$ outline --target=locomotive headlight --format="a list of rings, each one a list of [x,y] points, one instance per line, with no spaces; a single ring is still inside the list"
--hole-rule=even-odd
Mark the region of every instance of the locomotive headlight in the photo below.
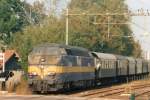
[[[45,66],[41,66],[42,70],[44,67]]]
[[[37,76],[35,75],[39,75],[35,72],[33,72],[32,75]]]
[[[42,63],[46,62],[46,59],[44,58],[42,58],[40,59]]]
[[[31,72],[30,74],[29,72],[29,76],[35,76],[39,75],[35,72]]]
[[[48,72],[48,76],[55,76],[57,74],[54,72]]]

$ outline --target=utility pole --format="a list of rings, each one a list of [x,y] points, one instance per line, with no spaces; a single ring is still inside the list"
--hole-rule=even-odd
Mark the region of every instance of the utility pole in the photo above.
[[[56,13],[56,5],[57,1],[55,0],[50,0],[50,2],[51,6],[50,4],[51,13],[54,14]]]
[[[108,32],[107,30],[108,34],[107,32],[108,36],[108,40],[110,36],[110,19],[109,14],[108,16],[108,24],[107,22]],[[110,13],[106,13],[108,14]]]
[[[66,45],[69,45],[69,32],[68,34],[69,30],[69,16],[94,16],[94,20],[93,24],[95,25],[104,24],[102,25],[107,25],[108,29],[107,30],[107,36],[109,40],[110,36],[110,25],[117,25],[115,24],[119,25],[132,24],[128,22],[116,22],[118,23],[114,22],[110,22],[110,16],[124,16],[122,15],[129,16],[150,16],[150,11],[148,11],[148,10],[144,12],[143,10],[140,11],[139,9],[138,12],[129,12],[131,11],[124,13],[109,13],[107,12],[106,14],[98,13],[83,13],[85,12],[81,13],[70,13],[69,15],[69,9],[67,5],[66,12],[66,37],[65,35],[66,39]],[[96,22],[97,15],[98,16],[107,16],[107,21],[106,23],[102,23]],[[128,38],[133,37],[131,36],[122,36]],[[116,36],[118,35],[113,35]],[[111,36],[113,36],[112,34]],[[67,1],[68,3],[68,0]]]
[[[66,11],[66,45],[69,45],[69,35],[68,37],[69,33],[68,34],[69,31],[69,25],[68,27],[69,23],[69,8],[67,6]]]
[[[30,18],[30,23],[32,23],[32,12],[30,11],[32,11],[30,6],[29,18]]]

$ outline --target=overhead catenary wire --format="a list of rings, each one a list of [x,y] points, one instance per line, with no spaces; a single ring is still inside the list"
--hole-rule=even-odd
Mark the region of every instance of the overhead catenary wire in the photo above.
[[[140,11],[139,11],[136,13],[131,13],[129,10],[127,13],[123,13],[121,14],[117,13],[109,14],[110,16],[115,15],[119,15],[117,16],[122,15],[135,16],[150,16],[150,11],[148,11],[148,10],[144,12],[143,8],[140,13]],[[127,22],[123,23],[94,23],[97,24],[128,24],[132,23],[133,24],[144,31],[147,31],[148,32],[144,27],[142,27],[136,23],[134,21],[133,23],[131,19],[130,23]],[[113,12],[113,10],[109,8],[105,5],[102,4],[103,8],[104,6],[108,11]],[[130,9],[130,8],[129,7],[129,9]],[[107,13],[107,15],[108,15],[108,14]],[[149,32],[149,33],[150,33],[150,32]]]
[[[124,12],[125,13],[113,13],[114,11],[106,6],[105,4],[106,2],[103,4],[101,2],[101,4],[105,9],[106,7],[106,11],[108,12],[104,13],[84,13],[86,12],[80,13],[70,13],[66,11],[67,12],[66,15],[66,44],[68,44],[68,37],[69,39],[68,34],[68,25],[69,27],[68,22],[68,20],[69,16],[107,16],[107,20],[108,19],[106,23],[102,23],[94,21],[93,24],[97,25],[99,24],[103,24],[108,26],[107,35],[108,33],[108,39],[110,36],[110,25],[118,25],[133,24],[137,26],[137,27],[145,31],[146,31],[145,28],[142,27],[136,23],[133,22],[129,20],[130,22],[131,23],[127,22],[120,22],[118,23],[114,22],[110,22],[110,16],[150,16],[150,11],[143,12],[143,10],[135,12],[134,13],[129,10]],[[129,37],[131,36],[127,36],[125,37]],[[94,17],[96,18],[98,17]],[[68,11],[68,8],[67,9]]]

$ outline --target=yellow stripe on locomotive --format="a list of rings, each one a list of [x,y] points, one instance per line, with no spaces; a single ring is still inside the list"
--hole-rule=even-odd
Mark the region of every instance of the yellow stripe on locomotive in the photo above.
[[[54,74],[69,73],[80,73],[78,72],[82,73],[89,72],[94,72],[95,71],[94,66],[88,67],[74,66],[43,66],[43,68],[40,67],[42,66],[29,66],[28,69],[28,73],[30,74],[34,74],[42,77],[42,75],[47,76],[45,75]]]

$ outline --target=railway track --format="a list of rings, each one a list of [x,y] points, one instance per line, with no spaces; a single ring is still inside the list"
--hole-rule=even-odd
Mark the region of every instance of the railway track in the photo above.
[[[135,92],[135,96],[136,100],[150,100],[150,87],[146,87],[140,90],[138,90]]]
[[[148,85],[143,85],[133,86],[130,93],[127,93],[124,91],[123,90],[119,92],[118,90],[118,95],[116,91],[116,93],[109,94],[111,95],[107,95],[104,97],[111,98],[115,99],[122,98],[122,100],[128,100],[130,98],[131,94],[134,94],[136,99],[136,100],[138,100],[137,98],[141,97],[140,98],[139,100],[148,100],[150,99],[143,99],[143,97],[146,96],[144,95],[149,93],[150,95],[150,84],[146,84]]]
[[[98,97],[107,97],[112,96],[116,95],[114,96],[121,95],[123,93],[125,93],[125,88],[123,87],[119,88],[111,89],[109,91],[109,89],[106,91],[97,92],[92,95],[92,94],[93,93],[82,96],[83,97],[91,97],[89,98]],[[141,86],[133,86],[132,90],[131,91],[137,90],[145,87],[144,85],[139,85]],[[149,86],[150,88],[150,85],[148,85]]]
[[[135,93],[135,97],[137,98],[141,97],[146,94],[149,94],[150,92],[150,83],[146,83],[142,84],[137,84],[126,86],[128,85],[122,86],[117,86],[105,88],[100,89],[90,90],[85,92],[72,94],[70,96],[86,97],[87,98],[112,98],[116,99],[122,97],[120,98],[127,100],[125,99],[129,98],[129,95],[121,95],[124,94]],[[130,91],[126,91],[126,87],[130,87]]]

